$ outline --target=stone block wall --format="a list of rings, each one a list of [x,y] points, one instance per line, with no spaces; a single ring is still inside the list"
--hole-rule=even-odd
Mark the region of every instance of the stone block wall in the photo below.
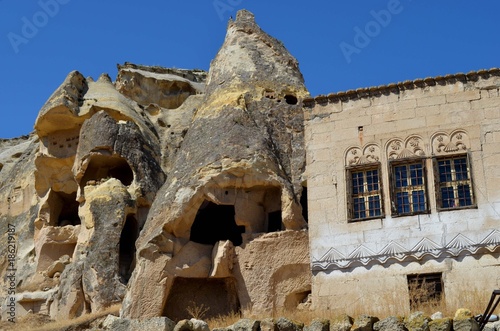
[[[307,182],[309,199],[310,239],[313,279],[313,301],[315,306],[331,308],[361,299],[375,302],[380,293],[402,289],[408,292],[408,276],[432,273],[441,274],[442,287],[447,303],[456,300],[461,289],[477,288],[489,293],[500,285],[497,268],[500,244],[500,170],[500,150],[498,143],[500,136],[500,74],[498,69],[471,73],[432,78],[322,96],[304,101],[307,156]],[[436,161],[448,157],[461,157],[468,160],[469,166],[472,200],[469,206],[451,205],[443,209],[439,172]],[[398,210],[397,190],[396,165],[407,166],[416,162],[422,166],[422,186],[426,204],[425,210]],[[380,211],[365,217],[355,217],[353,188],[352,174],[366,169],[378,169],[379,182]],[[404,309],[408,309],[409,296],[396,297]],[[365,176],[364,189],[368,188]]]

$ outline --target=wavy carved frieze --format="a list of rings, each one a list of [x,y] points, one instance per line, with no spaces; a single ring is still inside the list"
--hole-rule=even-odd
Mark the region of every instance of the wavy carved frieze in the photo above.
[[[312,270],[317,271],[336,270],[350,268],[360,266],[367,266],[370,264],[377,264],[384,265],[390,263],[419,261],[427,256],[434,258],[456,257],[465,252],[472,254],[476,254],[481,250],[492,253],[500,250],[500,231],[494,230],[479,242],[475,242],[463,234],[459,234],[443,246],[425,237],[415,245],[409,249],[393,240],[378,252],[375,252],[363,245],[359,245],[349,255],[344,255],[335,248],[331,248],[318,260],[312,261]]]

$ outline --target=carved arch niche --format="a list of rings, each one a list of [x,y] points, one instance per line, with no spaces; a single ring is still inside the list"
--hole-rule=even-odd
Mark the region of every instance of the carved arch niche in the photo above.
[[[432,151],[433,155],[447,155],[455,153],[462,153],[466,152],[469,147],[470,149],[470,142],[468,134],[463,130],[456,130],[449,134],[442,132],[435,133],[432,137]]]
[[[393,160],[409,158],[416,157],[421,157],[425,156],[424,145],[423,140],[420,136],[412,135],[403,140],[399,138],[396,138],[388,141],[387,146],[387,157],[389,160]]]
[[[376,144],[371,143],[366,145],[362,148],[358,147],[352,147],[347,150],[345,157],[345,165],[349,167],[349,166],[353,166],[380,162],[381,148]]]

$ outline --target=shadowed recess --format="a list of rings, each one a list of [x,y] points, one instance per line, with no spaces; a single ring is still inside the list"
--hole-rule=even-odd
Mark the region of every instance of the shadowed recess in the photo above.
[[[245,232],[245,227],[236,225],[235,218],[235,209],[234,205],[219,205],[205,200],[199,209],[194,222],[191,228],[190,240],[202,244],[214,245],[216,242],[221,241],[229,240],[236,246],[242,245],[242,238],[241,234]]]

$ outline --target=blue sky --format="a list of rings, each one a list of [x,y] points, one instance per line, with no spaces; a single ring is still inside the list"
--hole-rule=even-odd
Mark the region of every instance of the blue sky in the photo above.
[[[308,88],[312,95],[322,94],[407,80],[500,66],[500,18],[500,0],[379,0],[323,1],[201,0],[185,1],[147,0],[141,1],[117,0],[0,0],[0,99],[0,138],[9,138],[31,133],[38,111],[71,70],[77,70],[86,76],[97,77],[105,71],[114,79],[116,75],[116,64],[125,62],[181,68],[198,68],[207,70],[224,39],[227,20],[243,7],[254,12],[258,24],[266,31],[283,42],[288,49],[298,60]]]

